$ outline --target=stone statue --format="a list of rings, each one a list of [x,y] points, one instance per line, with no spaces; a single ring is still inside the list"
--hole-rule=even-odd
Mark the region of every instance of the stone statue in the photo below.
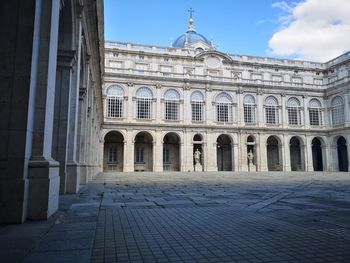
[[[253,161],[254,155],[251,149],[250,150],[247,155],[248,161],[248,165],[249,165],[253,164]]]
[[[252,151],[252,150],[251,148],[247,155],[248,163],[248,171],[256,171],[256,167],[253,163],[254,155]]]
[[[200,164],[200,160],[201,153],[198,148],[197,148],[194,154],[194,155],[195,164],[199,164],[198,163]]]

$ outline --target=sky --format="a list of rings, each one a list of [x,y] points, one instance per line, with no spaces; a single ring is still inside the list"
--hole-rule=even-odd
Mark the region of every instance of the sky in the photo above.
[[[284,1],[268,0],[104,0],[105,6],[105,39],[107,40],[167,46],[179,36],[188,30],[189,8],[193,8],[194,25],[198,33],[202,34],[212,41],[218,50],[227,53],[309,60],[324,62],[336,57],[350,50],[350,0],[288,0]]]

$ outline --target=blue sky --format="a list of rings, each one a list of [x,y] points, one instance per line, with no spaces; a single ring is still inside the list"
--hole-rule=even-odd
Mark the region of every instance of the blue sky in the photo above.
[[[208,38],[212,38],[220,51],[241,54],[310,59],[319,58],[323,60],[330,59],[324,53],[324,49],[333,50],[332,57],[349,49],[348,37],[337,40],[338,44],[332,42],[332,33],[336,37],[347,33],[349,23],[348,19],[350,11],[348,4],[349,0],[289,0],[283,1],[271,0],[141,0],[105,0],[105,39],[110,40],[169,46],[171,39],[175,39],[187,30],[189,14],[188,10],[191,6],[195,11],[193,16],[197,32],[202,34]],[[311,22],[320,19],[328,22],[315,24]],[[310,32],[319,32],[314,38]],[[300,41],[309,37],[312,41]],[[340,29],[338,21],[345,26]],[[329,41],[322,42],[328,35]],[[308,30],[303,32],[303,28]]]

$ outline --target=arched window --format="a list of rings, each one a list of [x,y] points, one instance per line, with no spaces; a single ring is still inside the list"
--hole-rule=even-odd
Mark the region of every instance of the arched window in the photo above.
[[[256,109],[255,101],[254,97],[251,95],[245,95],[243,100],[244,110],[244,119],[245,123],[251,124],[256,122],[255,113],[255,107]]]
[[[316,99],[311,99],[309,103],[309,109],[308,107],[309,113],[309,121],[311,126],[321,126],[322,124],[322,107],[320,101]]]
[[[343,124],[345,120],[344,111],[344,103],[342,97],[338,96],[337,96],[332,99],[331,107],[332,117],[332,124],[335,125]]]
[[[278,103],[277,99],[273,96],[268,96],[265,100],[265,113],[266,123],[269,124],[278,124],[279,122],[279,118]]]
[[[168,89],[164,95],[165,113],[165,119],[168,120],[177,120],[179,119],[180,111],[180,97],[179,93],[176,90],[172,89]]]
[[[195,122],[199,122],[203,121],[203,113],[204,97],[202,93],[198,91],[194,91],[191,95],[191,101],[192,117],[192,121]]]
[[[289,125],[300,125],[301,123],[301,113],[300,115],[301,110],[300,103],[298,99],[294,97],[288,99],[287,105],[288,121]]]
[[[123,89],[120,86],[114,85],[107,89],[107,117],[112,118],[119,118],[123,117],[123,107],[124,93]]]
[[[139,119],[151,119],[152,115],[152,102],[153,96],[152,92],[149,88],[145,87],[142,87],[137,90],[136,95],[136,110],[137,116],[135,116]]]
[[[227,93],[223,92],[219,94],[216,99],[216,118],[217,122],[223,122],[225,123],[232,122],[232,99]]]

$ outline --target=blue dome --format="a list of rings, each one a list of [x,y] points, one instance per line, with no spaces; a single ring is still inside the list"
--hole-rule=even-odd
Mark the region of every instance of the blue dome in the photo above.
[[[194,31],[189,31],[177,38],[174,42],[172,46],[176,48],[182,48],[186,46],[184,45],[189,45],[198,41],[201,41],[211,46],[211,42],[205,37],[203,35],[199,34]],[[187,38],[187,42],[186,40]]]

